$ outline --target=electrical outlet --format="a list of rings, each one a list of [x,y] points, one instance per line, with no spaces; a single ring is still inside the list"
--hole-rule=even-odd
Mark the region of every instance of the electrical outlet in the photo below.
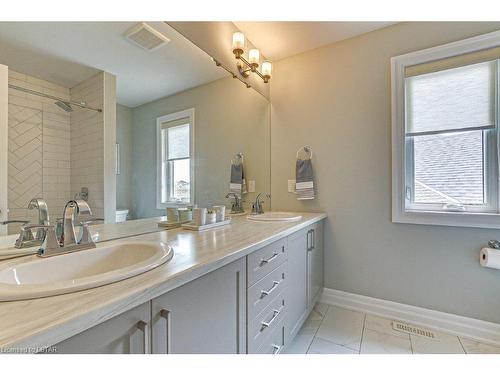
[[[288,180],[288,192],[291,193],[295,193],[296,189],[296,180]]]
[[[249,180],[248,183],[248,192],[251,193],[255,192],[255,180]]]

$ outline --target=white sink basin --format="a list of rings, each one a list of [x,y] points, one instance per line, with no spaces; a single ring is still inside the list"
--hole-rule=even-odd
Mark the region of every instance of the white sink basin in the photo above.
[[[297,214],[286,212],[268,212],[263,214],[257,215],[251,215],[247,216],[247,219],[257,221],[286,221],[284,222],[298,221],[302,219],[302,216]]]
[[[11,261],[0,265],[0,301],[6,301],[21,300],[63,294],[92,288],[108,284],[129,278],[148,271],[165,263],[173,258],[173,249],[166,244],[153,242],[137,242],[135,243],[124,243],[111,246],[79,251],[47,258],[39,258],[33,255],[28,261]]]

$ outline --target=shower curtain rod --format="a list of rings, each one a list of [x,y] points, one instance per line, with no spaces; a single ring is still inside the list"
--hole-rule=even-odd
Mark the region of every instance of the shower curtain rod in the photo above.
[[[73,105],[74,105],[83,109],[87,109],[92,110],[99,112],[102,112],[102,109],[90,107],[85,104],[67,100],[62,98],[43,93],[18,86],[10,84],[7,87],[17,90],[25,92],[30,94],[39,96],[54,100],[59,101]]]

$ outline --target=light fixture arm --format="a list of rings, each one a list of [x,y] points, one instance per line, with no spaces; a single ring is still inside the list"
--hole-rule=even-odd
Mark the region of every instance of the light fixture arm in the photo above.
[[[235,54],[236,58],[242,62],[242,64],[238,64],[238,69],[241,75],[245,78],[249,76],[249,72],[252,72],[257,74],[264,82],[264,83],[268,83],[270,78],[270,76],[266,76],[261,73],[257,68],[258,68],[258,64],[253,64],[249,62],[244,58],[243,54],[237,55]]]
[[[241,75],[245,78],[249,77],[250,72],[256,73],[264,82],[264,83],[268,83],[271,77],[271,73],[272,67],[271,62],[265,60],[262,65],[262,72],[259,70],[260,54],[258,49],[250,49],[248,53],[249,58],[248,60],[244,57],[244,53],[245,37],[243,33],[239,32],[235,32],[232,39],[233,45],[232,51],[238,61],[237,64],[238,69]]]

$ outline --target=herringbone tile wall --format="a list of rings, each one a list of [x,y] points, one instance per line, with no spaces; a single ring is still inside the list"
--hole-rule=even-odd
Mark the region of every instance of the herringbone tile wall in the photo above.
[[[75,192],[79,191],[83,185],[89,188],[89,197],[88,202],[95,217],[104,218],[104,122],[103,113],[99,113],[94,111],[75,109],[71,114],[71,190]],[[99,108],[103,108],[104,102],[104,95],[103,91],[104,83],[104,73],[100,73],[70,89],[72,101],[84,101],[90,106]]]
[[[8,160],[8,194],[9,218],[16,219],[23,219],[31,216],[26,207],[27,202],[33,197],[42,196],[42,117],[42,111],[35,109],[9,104],[9,139],[8,143],[9,147]],[[19,231],[19,225],[11,224],[9,227],[9,233],[15,233]]]
[[[9,152],[8,156],[9,168],[8,193],[9,219],[29,220],[33,221],[37,220],[37,213],[27,209],[27,204],[31,198],[42,197],[47,200],[52,218],[61,216],[64,205],[71,197],[70,178],[70,115],[56,106],[52,100],[28,94],[17,90],[9,89]],[[22,87],[69,99],[69,89],[54,84],[34,77],[9,70],[9,83]],[[11,224],[8,229],[9,234],[19,233],[19,225]]]

